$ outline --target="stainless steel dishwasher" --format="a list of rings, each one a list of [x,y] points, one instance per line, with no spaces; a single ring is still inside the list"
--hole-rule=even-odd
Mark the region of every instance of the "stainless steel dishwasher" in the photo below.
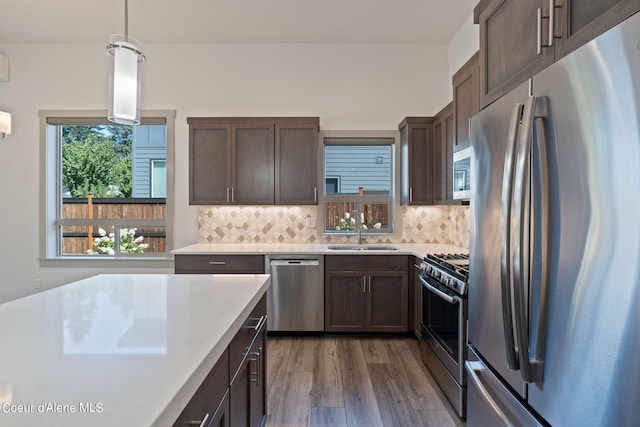
[[[287,255],[279,254],[265,256],[265,272],[271,275],[271,286],[267,292],[268,331],[281,332],[324,332],[324,257],[320,255]]]

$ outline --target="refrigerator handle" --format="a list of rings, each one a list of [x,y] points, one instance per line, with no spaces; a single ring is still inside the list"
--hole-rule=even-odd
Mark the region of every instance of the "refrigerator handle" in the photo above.
[[[529,259],[528,234],[529,229],[526,223],[527,217],[527,186],[530,181],[529,168],[532,132],[534,117],[535,97],[529,96],[524,107],[521,129],[516,150],[516,160],[513,205],[513,232],[513,251],[512,262],[514,286],[513,290],[516,339],[519,367],[523,381],[532,382],[531,364],[529,362],[528,306],[527,301]]]
[[[547,311],[548,291],[549,225],[550,204],[549,199],[549,173],[547,159],[547,140],[543,120],[549,119],[547,97],[538,97],[536,103],[536,125],[538,140],[537,146],[540,172],[539,208],[535,210],[540,214],[539,230],[534,230],[535,235],[539,235],[539,249],[533,248],[532,253],[540,255],[540,268],[539,301],[536,316],[537,323],[535,328],[536,334],[535,347],[531,349],[530,362],[532,366],[532,382],[542,382],[544,369],[544,358],[546,347],[546,339],[548,323]]]
[[[513,262],[514,290],[514,307],[519,366],[523,382],[535,382],[540,380],[543,369],[543,362],[537,358],[539,351],[534,351],[535,357],[531,359],[530,352],[530,339],[529,335],[530,317],[528,311],[528,300],[530,285],[531,248],[528,243],[530,229],[527,222],[527,186],[530,181],[529,167],[530,163],[532,132],[535,118],[547,117],[547,104],[546,97],[532,97],[527,99],[524,109],[521,130],[516,151],[515,182],[514,196],[515,224]],[[546,292],[546,280],[542,280],[541,291],[543,297]],[[545,252],[542,257],[545,264],[542,269],[546,270],[546,248],[542,248]],[[542,211],[548,209],[548,203],[542,200]],[[542,218],[543,228],[548,226],[548,218]],[[548,171],[542,170],[545,182]],[[540,315],[537,315],[538,323],[544,321]],[[543,241],[543,247],[547,244],[546,237]],[[540,332],[541,323],[535,328]],[[547,141],[541,141],[539,145],[544,145]],[[540,345],[540,340],[536,340],[536,345]],[[546,168],[544,161],[542,167]]]
[[[502,312],[506,354],[508,367],[513,370],[518,368],[517,358],[514,337],[514,332],[512,302],[512,293],[513,285],[510,260],[512,256],[511,235],[511,225],[512,219],[511,202],[513,195],[513,177],[514,173],[515,149],[517,141],[518,130],[523,111],[523,104],[516,103],[513,108],[509,124],[508,135],[503,174],[501,214],[501,250],[500,257],[501,279]]]

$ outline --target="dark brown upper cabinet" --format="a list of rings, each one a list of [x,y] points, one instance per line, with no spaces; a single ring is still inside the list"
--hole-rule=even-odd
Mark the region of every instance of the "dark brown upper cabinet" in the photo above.
[[[232,184],[232,137],[231,124],[190,123],[189,132],[189,204],[199,204],[210,205],[230,203],[230,188]]]
[[[480,44],[479,72],[480,106],[485,107],[495,100],[552,63],[554,59],[553,50],[539,46],[542,42],[538,43],[538,28],[537,11],[544,8],[548,17],[548,1],[538,0],[492,0],[485,5],[483,1],[477,6],[475,12],[479,24]],[[485,10],[479,11],[479,6],[486,6]]]
[[[275,129],[275,203],[283,205],[316,205],[318,200],[318,133],[319,129],[318,120],[314,119],[303,123],[282,121],[276,122]]]
[[[479,111],[479,53],[475,53],[452,77],[453,93],[453,113],[454,137],[453,152],[459,151],[470,146],[470,123],[471,117]]]
[[[274,124],[270,122],[258,122],[252,123],[233,124],[232,129],[232,182],[230,198],[232,204],[251,205],[261,205],[274,204],[274,175],[275,171],[274,152]]]
[[[401,205],[429,205],[434,203],[434,153],[433,130],[433,117],[406,117],[399,125],[401,136],[400,140],[401,156]]]
[[[434,198],[436,204],[446,204],[453,203],[453,148],[455,139],[454,132],[454,124],[453,103],[450,103],[437,114],[434,118],[433,126],[434,148],[434,170],[433,168],[435,186],[434,189]]]
[[[556,40],[555,49],[555,57],[556,61],[581,46],[585,44],[640,10],[640,0],[555,0],[554,36]]]
[[[305,118],[241,118],[188,118],[189,130],[189,202],[193,205],[240,205],[317,204],[317,144],[319,119],[315,117]]]
[[[480,24],[480,107],[483,108],[527,79],[569,53],[578,48],[640,10],[640,0],[481,0],[474,10],[474,22]]]

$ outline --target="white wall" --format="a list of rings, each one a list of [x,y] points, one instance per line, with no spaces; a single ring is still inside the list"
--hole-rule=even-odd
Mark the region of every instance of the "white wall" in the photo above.
[[[306,115],[319,116],[321,129],[395,129],[403,117],[433,114],[449,101],[450,87],[447,46],[422,44],[356,45],[328,44],[278,44],[176,45],[145,45],[148,60],[143,69],[142,106],[147,109],[177,109],[175,142],[176,200],[176,248],[196,242],[198,235],[197,207],[188,206],[188,132],[186,116],[273,116]],[[35,292],[35,280],[40,279],[43,290],[100,272],[145,272],[141,270],[40,267],[38,260],[40,192],[38,109],[106,109],[108,60],[104,45],[85,44],[43,45],[3,44],[0,48],[11,60],[11,81],[0,83],[0,109],[13,113],[13,133],[7,140],[0,140],[0,303]],[[168,272],[172,270],[151,270],[157,272]]]
[[[473,23],[473,13],[472,13],[449,43],[448,48],[448,68],[449,82],[451,82],[451,78],[459,68],[471,58],[479,49],[479,25]],[[449,100],[452,100],[452,91],[449,96]]]

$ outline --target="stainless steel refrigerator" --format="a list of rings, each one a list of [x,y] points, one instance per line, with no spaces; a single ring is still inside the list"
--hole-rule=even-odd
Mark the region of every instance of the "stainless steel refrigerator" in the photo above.
[[[532,425],[577,426],[637,426],[640,419],[640,12],[556,63],[479,113],[472,121],[472,159],[471,230],[468,334],[469,340],[467,426]]]

